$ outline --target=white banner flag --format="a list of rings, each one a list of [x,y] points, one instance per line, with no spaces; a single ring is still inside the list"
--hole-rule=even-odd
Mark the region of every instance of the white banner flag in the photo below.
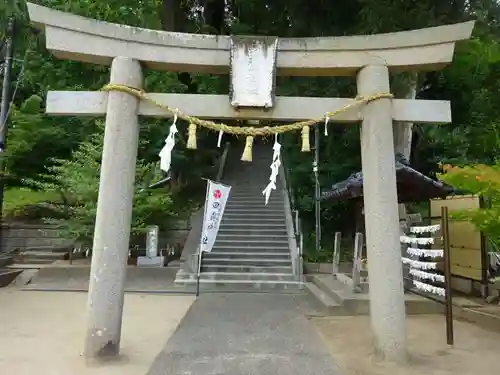
[[[205,210],[202,229],[201,242],[201,251],[210,252],[213,248],[222,218],[229,195],[232,187],[208,180],[207,195],[205,205]]]

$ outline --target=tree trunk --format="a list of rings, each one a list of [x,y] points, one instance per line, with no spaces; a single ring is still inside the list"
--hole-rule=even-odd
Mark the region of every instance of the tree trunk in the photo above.
[[[412,133],[413,127],[413,123],[403,122],[398,122],[394,124],[394,143],[395,153],[401,153],[409,162],[411,155]],[[412,74],[407,85],[407,93],[403,96],[407,99],[415,100],[416,96],[418,76],[417,73],[412,73]]]
[[[395,122],[393,126],[393,132],[395,153],[400,153],[410,162],[411,153],[412,137],[413,123],[403,122]],[[406,90],[405,98],[414,100],[416,96],[418,80],[418,73],[412,73],[406,86]],[[403,235],[406,233],[408,225],[407,220],[407,212],[405,204],[398,204],[398,210],[400,225],[400,234]],[[409,287],[408,280],[409,272],[408,267],[403,266],[403,281],[406,288]],[[406,246],[402,246],[402,255],[406,255]]]
[[[228,30],[227,29],[225,19],[226,12],[225,11],[226,5],[225,0],[203,0],[203,16],[205,24],[207,28],[206,32],[213,34],[226,34]]]

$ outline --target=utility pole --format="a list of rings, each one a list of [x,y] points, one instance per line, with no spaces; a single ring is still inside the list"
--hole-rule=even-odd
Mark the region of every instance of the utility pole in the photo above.
[[[321,248],[321,222],[320,199],[320,193],[319,174],[318,170],[319,166],[319,159],[320,137],[320,131],[319,126],[315,126],[314,154],[313,169],[314,174],[315,178],[315,220],[316,244],[315,242],[316,251],[319,252]]]
[[[0,105],[0,251],[2,250],[3,244],[2,238],[3,230],[3,211],[4,189],[5,159],[4,153],[6,146],[6,140],[8,127],[7,122],[9,114],[11,98],[10,90],[11,80],[11,74],[13,62],[14,48],[14,35],[15,21],[14,17],[10,17],[7,25],[5,45],[5,54],[3,78],[1,102]]]

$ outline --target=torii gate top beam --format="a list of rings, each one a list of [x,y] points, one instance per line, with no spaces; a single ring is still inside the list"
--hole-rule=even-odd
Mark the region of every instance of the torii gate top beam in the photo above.
[[[45,31],[47,47],[56,57],[73,60],[106,65],[110,65],[113,58],[119,56],[134,58],[153,68],[161,70],[215,73],[228,74],[230,63],[230,37],[157,31],[98,21],[28,3],[29,14],[32,21],[36,26]],[[279,38],[277,50],[277,74],[288,76],[330,76],[353,75],[363,66],[381,64],[388,66],[391,71],[436,70],[441,68],[452,61],[455,42],[468,39],[472,32],[474,21],[462,23],[403,32],[361,36],[303,38]]]

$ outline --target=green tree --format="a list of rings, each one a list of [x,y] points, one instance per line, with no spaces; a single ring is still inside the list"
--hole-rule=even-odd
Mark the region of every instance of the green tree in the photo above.
[[[54,164],[50,169],[51,175],[47,176],[46,182],[34,182],[38,188],[46,192],[57,192],[61,199],[50,202],[53,213],[47,221],[56,224],[62,228],[62,234],[69,238],[73,238],[90,244],[92,239],[97,203],[100,169],[103,141],[103,126],[99,125],[97,132],[86,141],[82,142],[72,154],[71,159],[55,159]],[[137,233],[143,230],[147,225],[158,224],[164,229],[168,219],[176,215],[172,210],[172,201],[168,192],[164,189],[148,191],[146,177],[152,166],[139,160],[136,171],[136,193],[134,197],[132,228],[133,233]]]
[[[261,2],[250,0],[161,0],[133,2],[129,0],[112,1],[76,0],[67,3],[60,0],[40,0],[40,4],[89,17],[136,26],[182,32],[201,32],[263,35],[267,34],[289,37],[335,36],[398,31],[464,21],[473,18],[478,20],[473,40],[458,44],[454,63],[441,72],[420,74],[417,81],[418,98],[451,100],[453,124],[443,126],[415,126],[412,153],[412,164],[425,173],[436,173],[439,160],[461,164],[476,162],[492,164],[498,151],[498,80],[499,4],[492,0],[423,1],[399,0],[357,0],[345,1],[303,0],[283,2]],[[20,30],[16,40],[17,50],[14,74],[19,78],[25,56],[24,73],[14,102],[9,139],[8,172],[10,184],[25,186],[29,180],[45,181],[54,172],[52,159],[70,160],[72,153],[98,129],[94,119],[49,117],[23,109],[23,104],[35,94],[44,101],[47,90],[96,90],[105,85],[109,77],[108,67],[57,60],[44,50],[43,36],[34,35],[28,25],[21,1],[11,0],[0,6],[0,30],[4,29],[7,14],[16,14],[20,21]],[[169,191],[174,202],[195,200],[203,185],[199,177],[211,173],[216,154],[213,148],[216,135],[199,131],[199,150],[192,152],[183,148],[182,138],[174,153],[174,181],[177,188]],[[325,189],[360,168],[359,147],[359,128],[355,126],[331,126],[329,137],[321,137],[320,181]],[[300,153],[298,135],[288,135],[283,138],[285,156],[306,228],[311,231],[314,225],[312,155]],[[145,71],[145,89],[156,92],[227,93],[227,77],[194,74]],[[278,95],[340,96],[351,97],[356,94],[354,78],[277,77]],[[168,122],[155,120],[141,121],[141,137],[150,141],[141,144],[139,154],[140,163],[149,164],[157,160],[157,154],[168,131]],[[345,217],[349,212],[349,204],[344,202],[339,204],[325,203],[322,210],[325,238],[339,228],[352,229]],[[392,88],[398,96],[405,96],[412,82],[407,75],[393,76]],[[1,12],[8,6],[9,12]]]
[[[474,194],[480,196],[486,204],[482,208],[471,210],[465,210],[453,213],[453,219],[472,222],[476,227],[480,231],[494,244],[498,250],[500,247],[500,165],[498,162],[492,165],[477,164],[461,167],[454,167],[450,165],[443,166],[444,173],[439,174],[439,178],[449,184],[468,193]]]

